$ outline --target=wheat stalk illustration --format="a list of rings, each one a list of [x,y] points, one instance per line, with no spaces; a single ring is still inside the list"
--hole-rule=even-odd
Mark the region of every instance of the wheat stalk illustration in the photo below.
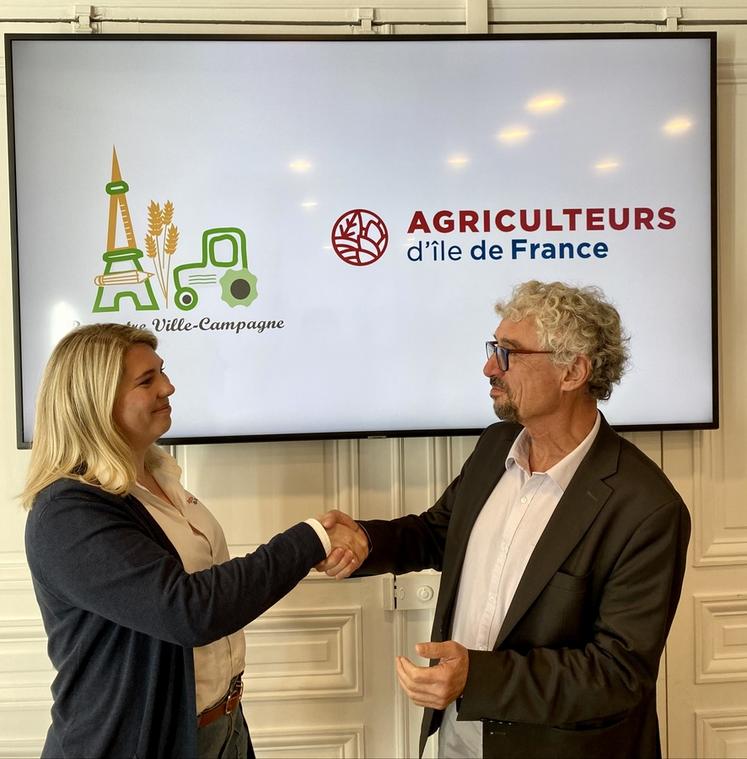
[[[163,210],[161,214],[161,221],[164,227],[168,227],[172,222],[173,219],[174,207],[170,200],[165,202]]]
[[[148,229],[150,234],[157,239],[161,234],[163,228],[162,215],[160,204],[152,200],[151,201],[148,207]]]
[[[146,255],[150,258],[154,260],[154,268],[159,285],[163,292],[163,285],[158,265],[158,246],[157,239],[150,234],[145,235],[145,241]]]
[[[168,307],[171,259],[177,249],[179,235],[178,228],[173,224],[174,206],[172,202],[168,200],[164,203],[163,207],[152,199],[148,206],[148,234],[145,239],[146,255],[154,260],[154,268],[166,304]]]
[[[167,290],[166,299],[168,305],[168,285],[170,273],[171,259],[177,248],[179,235],[178,228],[170,222],[165,235],[164,252],[167,258],[167,273],[166,277],[167,281]]]

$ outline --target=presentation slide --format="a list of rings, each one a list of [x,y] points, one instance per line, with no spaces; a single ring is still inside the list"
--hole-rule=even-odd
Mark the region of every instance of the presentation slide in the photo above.
[[[712,55],[713,35],[671,35],[466,39],[12,38],[9,82],[19,342],[17,352],[22,443],[31,441],[36,393],[50,350],[74,325],[114,321],[146,327],[156,333],[167,373],[176,387],[171,441],[476,431],[495,421],[484,367],[485,344],[499,324],[493,306],[522,281],[534,279],[598,286],[617,307],[630,338],[630,368],[602,410],[613,425],[634,428],[714,425],[714,413]]]

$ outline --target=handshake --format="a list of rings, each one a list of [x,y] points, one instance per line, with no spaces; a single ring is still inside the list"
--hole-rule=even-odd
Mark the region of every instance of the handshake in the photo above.
[[[369,542],[368,537],[364,529],[348,515],[337,510],[333,510],[318,518],[326,531],[332,547],[330,552],[325,560],[316,565],[317,570],[337,579],[343,579],[350,576],[367,558],[369,551]]]

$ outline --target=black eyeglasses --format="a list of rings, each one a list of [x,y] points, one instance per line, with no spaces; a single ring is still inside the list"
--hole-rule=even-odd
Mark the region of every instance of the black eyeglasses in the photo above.
[[[486,352],[488,360],[495,356],[500,369],[505,372],[509,370],[509,355],[513,353],[518,354],[551,354],[555,351],[541,350],[535,350],[507,348],[494,341],[486,341]]]

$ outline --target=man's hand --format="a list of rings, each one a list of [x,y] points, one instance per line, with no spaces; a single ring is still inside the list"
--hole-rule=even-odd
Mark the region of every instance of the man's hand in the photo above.
[[[367,557],[369,549],[367,536],[364,530],[348,515],[336,509],[319,518],[330,539],[332,550],[325,560],[315,566],[318,571],[322,571],[338,580],[346,578],[356,570]]]
[[[469,661],[467,649],[455,641],[447,641],[439,643],[420,643],[416,645],[416,651],[420,656],[430,659],[438,659],[439,663],[431,667],[422,667],[414,664],[406,657],[398,655],[396,664],[398,677],[402,688],[416,705],[438,709],[445,709],[448,705],[462,694],[467,680]]]

